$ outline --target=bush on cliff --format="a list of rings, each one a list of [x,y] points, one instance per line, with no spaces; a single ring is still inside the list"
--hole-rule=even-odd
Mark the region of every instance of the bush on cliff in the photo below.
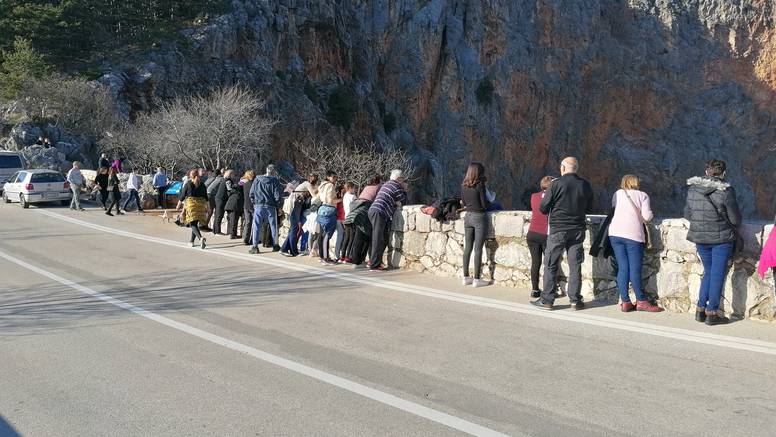
[[[330,95],[328,99],[328,103],[329,109],[327,115],[328,120],[334,125],[340,126],[346,129],[350,128],[358,108],[358,104],[357,99],[353,92],[345,85],[341,85],[334,90]]]

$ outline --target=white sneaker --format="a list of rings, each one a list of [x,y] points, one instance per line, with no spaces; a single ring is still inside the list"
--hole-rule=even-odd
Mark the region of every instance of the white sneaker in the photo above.
[[[471,285],[473,281],[472,277],[468,276],[464,276],[462,280],[462,285],[466,286],[467,285]]]
[[[473,288],[477,288],[482,287],[489,285],[490,285],[490,282],[485,280],[479,279],[474,279],[472,284]]]

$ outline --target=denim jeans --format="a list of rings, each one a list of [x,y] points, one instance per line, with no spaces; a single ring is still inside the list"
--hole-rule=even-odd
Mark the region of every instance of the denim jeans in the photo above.
[[[252,247],[257,248],[260,242],[261,237],[260,236],[263,222],[268,220],[273,240],[273,245],[277,245],[278,238],[277,217],[277,212],[275,206],[259,205],[255,205],[253,218],[252,241]]]
[[[618,267],[617,278],[617,283],[622,303],[630,302],[629,291],[629,285],[633,286],[637,301],[643,301],[647,300],[642,287],[642,269],[644,254],[644,243],[629,239],[620,237],[611,236],[609,237]]]
[[[323,205],[318,209],[317,221],[321,229],[321,234],[317,242],[319,257],[323,259],[330,259],[329,248],[330,240],[336,229],[337,220],[336,217],[336,209],[329,205]]]
[[[288,235],[282,247],[281,251],[297,256],[299,253],[297,242],[299,234],[301,218],[301,206],[297,204],[289,216],[289,230]]]
[[[128,192],[128,196],[123,205],[123,209],[126,211],[127,210],[127,206],[133,201],[135,201],[137,206],[138,211],[142,211],[142,209],[138,193],[139,192],[135,189],[129,189]]]
[[[728,262],[732,254],[734,242],[717,244],[696,244],[697,251],[704,267],[704,272],[702,277],[698,303],[697,302],[698,309],[705,309],[708,311],[717,311],[719,307],[723,288],[727,271]]]

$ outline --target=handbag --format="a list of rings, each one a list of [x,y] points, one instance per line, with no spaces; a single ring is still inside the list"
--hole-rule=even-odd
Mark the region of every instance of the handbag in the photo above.
[[[645,249],[652,249],[653,247],[651,232],[651,229],[646,221],[644,220],[641,209],[640,209],[628,194],[627,190],[623,190],[627,198],[632,206],[635,210],[644,229],[645,241]]]

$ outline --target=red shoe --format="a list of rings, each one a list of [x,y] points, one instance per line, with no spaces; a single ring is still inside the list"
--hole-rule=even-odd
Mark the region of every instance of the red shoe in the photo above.
[[[664,311],[664,309],[647,301],[637,301],[636,308],[637,311],[656,312],[660,312]]]
[[[386,265],[381,264],[380,265],[370,268],[370,271],[384,271],[389,269],[385,266]]]
[[[636,310],[636,305],[630,302],[624,302],[620,304],[621,310],[623,312],[631,312]]]

